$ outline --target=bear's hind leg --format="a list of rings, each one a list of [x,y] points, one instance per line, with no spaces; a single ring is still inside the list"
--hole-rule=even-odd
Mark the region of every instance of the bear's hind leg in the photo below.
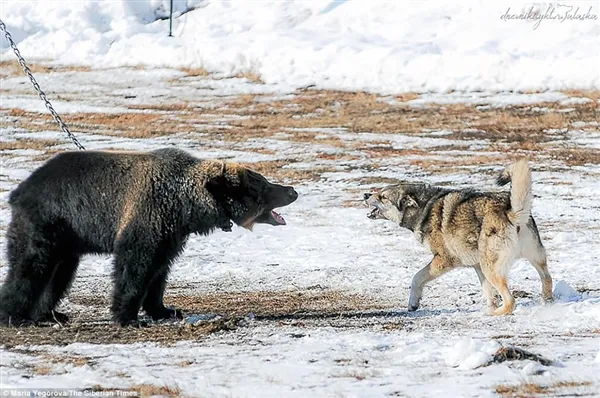
[[[55,245],[52,234],[46,234],[43,229],[27,228],[22,220],[18,219],[11,223],[7,232],[7,253],[9,264],[9,269],[7,277],[0,291],[0,322],[16,325],[23,324],[34,320],[40,299],[45,290],[54,270],[53,256]]]

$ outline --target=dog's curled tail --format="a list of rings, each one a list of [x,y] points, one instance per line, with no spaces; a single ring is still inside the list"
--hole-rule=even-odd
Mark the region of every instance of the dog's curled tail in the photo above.
[[[510,200],[511,208],[508,214],[510,221],[514,224],[519,226],[527,223],[530,217],[533,197],[532,192],[531,170],[530,170],[527,159],[523,158],[510,165],[497,177],[496,182],[499,185],[504,185],[511,181]]]

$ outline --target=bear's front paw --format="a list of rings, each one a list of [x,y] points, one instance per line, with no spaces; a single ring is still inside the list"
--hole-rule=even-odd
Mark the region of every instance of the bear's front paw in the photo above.
[[[163,308],[157,311],[153,311],[152,313],[148,313],[148,315],[152,317],[153,320],[170,319],[183,319],[183,315],[180,309],[171,308],[163,307]]]
[[[228,222],[221,226],[222,231],[226,232],[230,232],[232,231],[233,223],[230,221],[228,221]]]
[[[131,320],[119,322],[120,326],[123,327],[143,328],[147,327],[149,326],[148,322],[136,319],[137,320]]]

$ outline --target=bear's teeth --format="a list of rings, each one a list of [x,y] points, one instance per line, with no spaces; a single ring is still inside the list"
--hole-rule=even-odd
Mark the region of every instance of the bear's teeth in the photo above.
[[[281,223],[279,224],[285,225],[286,223],[283,217],[279,214],[273,210],[271,212],[272,216],[276,222]]]

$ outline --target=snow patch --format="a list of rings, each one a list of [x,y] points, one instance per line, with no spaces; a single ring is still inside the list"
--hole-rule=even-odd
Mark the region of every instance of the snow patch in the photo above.
[[[501,346],[497,341],[483,341],[470,338],[466,338],[461,340],[450,349],[449,349],[445,360],[447,365],[461,369],[474,369],[482,366],[488,363]]]
[[[120,0],[101,2],[94,0],[70,0],[65,1],[16,1],[3,3],[2,17],[27,60],[52,59],[64,64],[82,64],[97,67],[136,66],[200,67],[223,76],[233,76],[248,72],[257,74],[263,82],[289,88],[310,87],[341,90],[363,90],[380,93],[475,91],[515,91],[581,89],[598,89],[600,85],[595,48],[600,48],[597,20],[544,20],[537,26],[529,21],[502,19],[508,6],[492,2],[424,3],[377,1],[332,1],[238,2],[175,0],[174,6],[173,37],[169,37],[168,0]],[[598,5],[585,1],[572,1],[568,5],[596,14],[600,14]],[[7,41],[2,37],[0,47],[9,51]],[[513,6],[512,13],[522,12]],[[564,8],[555,12],[565,14]]]
[[[563,301],[579,301],[582,297],[580,293],[579,293],[564,281],[560,280],[555,285],[553,296],[557,299]]]

